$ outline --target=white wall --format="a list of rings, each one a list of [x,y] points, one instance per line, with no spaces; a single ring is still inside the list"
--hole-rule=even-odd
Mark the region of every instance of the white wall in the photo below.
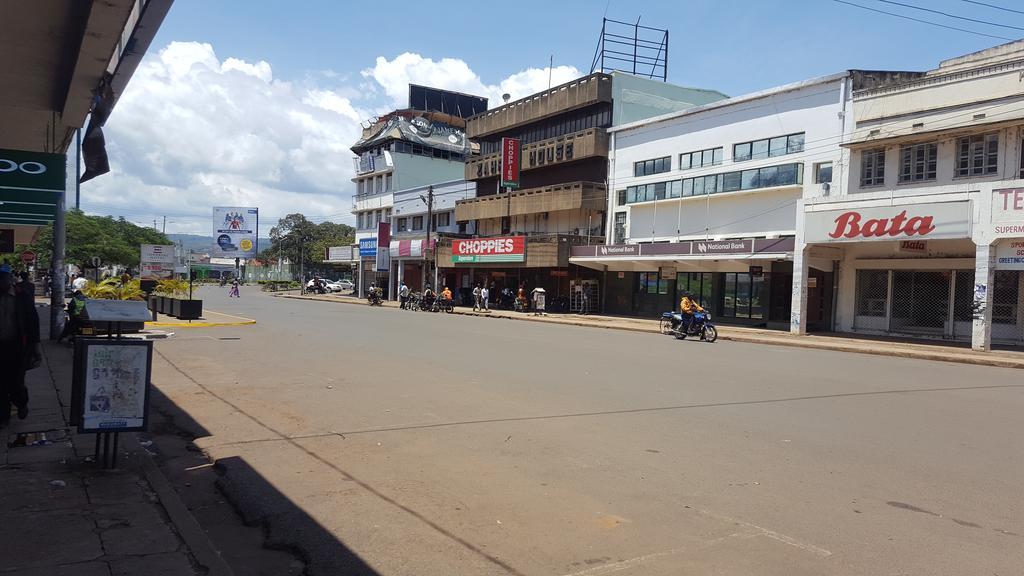
[[[614,133],[613,150],[610,158],[608,242],[613,242],[614,213],[627,211],[627,243],[682,237],[703,238],[705,228],[711,228],[711,236],[736,236],[796,234],[797,197],[819,197],[825,193],[821,185],[814,184],[814,163],[833,161],[833,179],[829,195],[839,194],[845,184],[848,153],[839,146],[841,135],[852,130],[852,114],[840,114],[849,104],[846,77],[819,83],[807,83],[784,91],[756,97],[741,97],[706,107],[700,111],[638,125]],[[803,185],[710,195],[711,211],[707,211],[707,197],[658,201],[658,217],[655,225],[653,203],[617,205],[617,192],[631,186],[792,163],[804,163]],[[771,158],[734,162],[732,156],[734,144],[802,132],[806,135],[804,151]],[[723,162],[716,166],[679,170],[679,154],[717,147],[723,147]],[[642,177],[633,177],[634,162],[670,156],[673,168],[670,172]],[[682,227],[678,223],[680,205],[684,214]]]

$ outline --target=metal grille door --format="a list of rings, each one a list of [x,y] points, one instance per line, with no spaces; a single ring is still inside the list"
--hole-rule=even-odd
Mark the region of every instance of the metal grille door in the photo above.
[[[995,273],[992,310],[992,337],[993,341],[1017,344],[1024,344],[1024,272],[1013,270],[1000,270]]]

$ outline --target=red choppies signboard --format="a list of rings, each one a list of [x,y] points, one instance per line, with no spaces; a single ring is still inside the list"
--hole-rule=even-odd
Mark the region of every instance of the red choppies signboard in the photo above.
[[[971,234],[971,211],[969,202],[961,202],[921,204],[812,212],[806,214],[804,239],[806,243],[855,242],[870,241],[900,241],[910,239],[969,238]]]
[[[520,168],[521,146],[520,140],[512,138],[502,138],[501,143],[501,163],[500,186],[508,188],[519,188],[520,182]]]
[[[462,240],[453,240],[452,247],[452,259],[454,263],[493,262],[523,262],[525,258],[525,237],[521,236],[512,237],[484,238]]]

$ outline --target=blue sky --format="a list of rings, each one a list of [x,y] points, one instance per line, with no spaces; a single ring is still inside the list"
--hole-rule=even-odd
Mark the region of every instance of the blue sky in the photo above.
[[[209,233],[212,206],[258,206],[264,234],[279,217],[298,211],[313,219],[352,223],[352,144],[360,137],[360,122],[404,104],[410,82],[488,96],[493,106],[506,91],[516,99],[548,87],[548,58],[553,54],[555,85],[589,72],[603,16],[634,21],[670,30],[669,82],[737,95],[848,69],[921,70],[933,68],[942,60],[1005,42],[879,14],[831,0],[657,0],[644,3],[610,0],[521,1],[504,10],[508,2],[360,2],[317,0],[177,0],[105,128],[113,173],[83,185],[83,210],[148,223],[168,217],[168,232]],[[1010,38],[1024,35],[1024,15],[992,9],[967,0],[899,0],[1005,26],[986,26],[892,5],[885,0],[845,0],[856,4]],[[1019,0],[984,0],[1004,6],[1023,8]]]
[[[272,64],[278,77],[299,77],[309,71],[326,70],[352,74],[372,64],[376,57],[412,52],[431,58],[456,57],[464,60],[486,81],[494,81],[528,67],[544,67],[553,53],[557,64],[568,64],[589,72],[603,15],[628,22],[640,17],[643,24],[670,30],[669,82],[712,88],[734,95],[851,68],[876,69],[928,69],[942,59],[998,44],[1003,41],[916,23],[825,0],[652,0],[645,2],[586,0],[499,2],[451,2],[395,1],[382,3],[318,0],[284,1],[177,0],[154,43],[159,46],[173,40],[210,41],[219,52],[252,61],[265,60]],[[1024,27],[1024,16],[978,6],[959,0],[907,0],[911,3],[960,15]],[[1024,33],[964,22],[868,0],[853,0],[859,4],[1013,38]],[[992,0],[988,2],[1013,7],[1015,0]]]

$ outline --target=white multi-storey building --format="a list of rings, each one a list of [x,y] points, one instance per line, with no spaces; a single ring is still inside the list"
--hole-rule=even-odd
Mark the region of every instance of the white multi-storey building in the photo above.
[[[849,106],[851,73],[842,73],[718,101],[611,128],[607,246],[573,248],[572,263],[605,271],[605,311],[651,317],[676,307],[683,291],[695,293],[718,319],[735,323],[789,327],[793,271],[792,256],[797,228],[798,200],[839,193],[844,183],[847,152],[840,147],[840,136],[851,127],[845,113]],[[822,272],[821,289],[828,287],[827,270]]]
[[[816,300],[807,293],[816,289],[813,270],[830,267],[836,271],[833,330],[973,341],[974,348],[987,349],[993,342],[1024,343],[1024,191],[1024,90],[1024,42],[1015,42],[942,62],[937,69],[922,73],[891,74],[886,80],[853,91],[854,130],[843,141],[851,156],[851,169],[836,178],[847,186],[834,186],[832,195],[806,195],[801,202],[793,292],[792,331],[802,333],[815,314]]]

